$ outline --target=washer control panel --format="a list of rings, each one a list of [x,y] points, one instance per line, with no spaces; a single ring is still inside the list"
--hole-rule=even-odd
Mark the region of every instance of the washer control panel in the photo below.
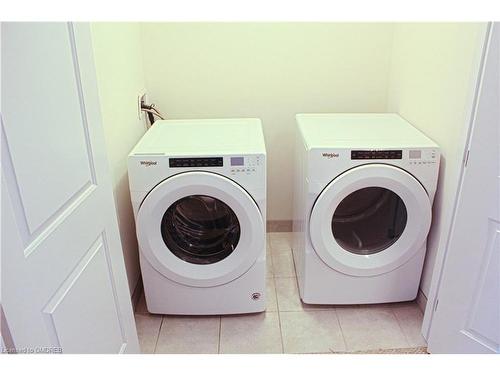
[[[193,158],[169,158],[169,168],[178,168],[199,167],[223,167],[223,157],[195,157]]]
[[[228,155],[226,156],[207,156],[199,157],[195,156],[191,157],[168,157],[168,164],[169,168],[182,169],[188,169],[211,170],[222,174],[227,173],[231,175],[253,175],[265,169],[265,155]],[[156,165],[159,163],[151,161],[150,163]],[[141,165],[147,163],[146,161],[141,161]]]
[[[231,175],[237,175],[244,174],[248,175],[253,174],[258,171],[260,167],[263,163],[260,156],[255,156],[233,156],[229,157],[229,161],[230,167],[229,171]]]
[[[409,149],[408,152],[408,163],[411,165],[430,165],[435,164],[439,161],[439,157],[437,151],[433,149]]]

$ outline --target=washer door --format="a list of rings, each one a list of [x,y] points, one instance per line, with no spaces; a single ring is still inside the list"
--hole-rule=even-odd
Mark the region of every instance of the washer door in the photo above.
[[[230,179],[214,173],[204,172],[186,172],[171,177],[158,184],[146,197],[140,206],[137,218],[137,232],[141,251],[154,268],[168,278],[184,285],[200,287],[211,287],[229,282],[242,275],[253,265],[264,247],[265,236],[262,215],[256,203],[244,189]]]
[[[405,263],[420,249],[426,238],[431,222],[431,206],[429,198],[424,188],[413,176],[397,167],[381,164],[370,164],[348,170],[331,181],[320,194],[313,207],[310,219],[310,233],[313,246],[320,258],[330,267],[345,274],[356,276],[371,276],[385,273],[393,270]]]

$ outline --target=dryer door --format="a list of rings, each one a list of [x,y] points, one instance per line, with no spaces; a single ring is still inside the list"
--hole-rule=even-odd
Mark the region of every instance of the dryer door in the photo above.
[[[244,189],[230,179],[214,173],[196,171],[183,173],[170,177],[159,184],[146,196],[139,209],[137,217],[137,230],[140,250],[155,269],[169,279],[188,286],[209,287],[224,284],[240,276],[250,268],[264,249],[265,236],[263,219],[257,204]]]
[[[330,267],[345,274],[356,276],[371,276],[386,273],[402,265],[415,255],[424,243],[431,223],[431,207],[430,200],[424,188],[413,176],[399,168],[383,164],[372,164],[360,166],[349,170],[332,180],[320,194],[313,207],[310,219],[310,233],[313,246],[320,258]]]

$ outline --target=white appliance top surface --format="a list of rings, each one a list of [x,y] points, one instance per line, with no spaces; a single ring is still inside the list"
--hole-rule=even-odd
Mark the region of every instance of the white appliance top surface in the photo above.
[[[134,148],[130,155],[139,154],[191,155],[213,155],[236,154],[265,154],[265,146],[261,123],[260,119],[246,118],[236,119],[210,119],[176,120],[162,120],[156,121]]]
[[[433,141],[398,115],[389,113],[365,113],[359,114],[341,113],[333,114],[297,114],[296,117],[299,129],[308,148],[412,148],[439,147]]]

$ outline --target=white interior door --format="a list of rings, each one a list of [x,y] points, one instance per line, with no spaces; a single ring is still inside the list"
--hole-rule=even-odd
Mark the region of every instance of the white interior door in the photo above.
[[[45,23],[3,23],[1,32],[2,72],[1,112],[2,116],[2,303],[8,328],[16,351],[25,352],[100,353],[139,352],[138,343],[119,236],[105,149],[99,106],[89,24]]]
[[[463,177],[455,216],[440,282],[428,339],[429,351],[433,353],[500,353],[500,171],[500,137],[500,94],[500,29],[497,24],[493,27],[486,57],[469,145],[469,154]]]

